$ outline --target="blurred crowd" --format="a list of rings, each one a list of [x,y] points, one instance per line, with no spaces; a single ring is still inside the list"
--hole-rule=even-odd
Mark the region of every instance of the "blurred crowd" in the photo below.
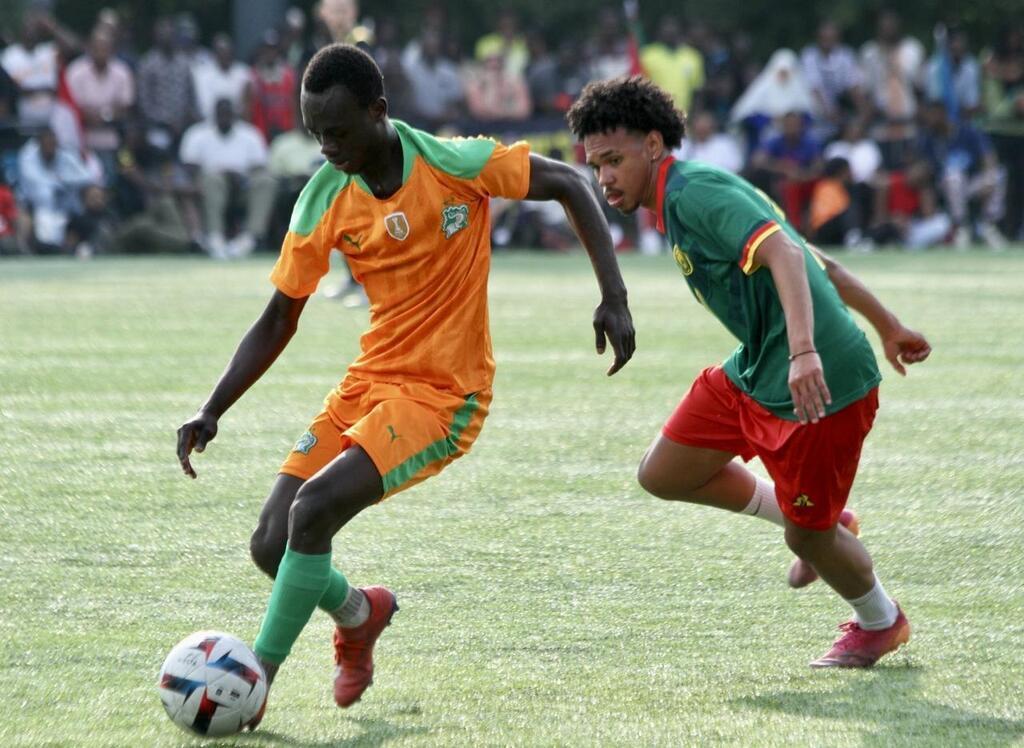
[[[158,18],[141,46],[113,9],[101,9],[88,36],[80,37],[57,21],[46,0],[32,0],[19,28],[0,39],[0,253],[195,252],[223,260],[278,246],[297,192],[323,161],[317,144],[303,129],[297,106],[301,72],[316,49],[334,40],[359,44],[374,56],[384,73],[391,115],[440,134],[491,134],[504,138],[525,137],[549,155],[578,163],[580,155],[565,131],[563,115],[587,82],[625,74],[645,74],[664,88],[688,116],[688,133],[676,158],[697,159],[742,174],[775,199],[790,220],[818,243],[869,250],[886,244],[914,248],[982,242],[997,249],[1024,235],[1024,25],[1011,18],[998,39],[972,40],[962,27],[939,25],[925,41],[905,34],[897,11],[881,11],[873,37],[856,49],[844,42],[843,29],[833,21],[822,22],[814,39],[798,40],[764,60],[755,59],[750,33],[667,16],[644,30],[633,2],[596,11],[590,27],[573,31],[533,28],[513,12],[501,12],[495,28],[467,47],[452,35],[445,3],[434,3],[417,19],[415,35],[405,38],[394,16],[363,17],[355,0],[321,0],[309,15],[294,6],[243,60],[229,35],[215,34],[205,45],[194,19],[186,14]],[[559,206],[509,205],[495,213],[495,244],[563,248],[573,243]],[[618,245],[659,252],[662,240],[647,219],[614,220]]]

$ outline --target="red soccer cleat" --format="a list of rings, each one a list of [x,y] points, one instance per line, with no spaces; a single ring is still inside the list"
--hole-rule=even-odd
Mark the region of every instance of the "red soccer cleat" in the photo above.
[[[788,585],[795,589],[805,587],[817,580],[819,576],[812,565],[802,559],[798,558],[792,562],[788,572]],[[855,513],[849,509],[845,509],[840,513],[839,524],[845,527],[855,536],[859,536],[859,522]]]
[[[372,684],[373,668],[372,656],[374,644],[391,620],[398,607],[395,595],[383,586],[372,586],[362,589],[370,605],[369,618],[361,626],[345,629],[339,627],[335,628],[334,639],[336,668],[334,684],[334,697],[338,706],[345,708],[358,701],[363,693]]]
[[[844,632],[834,643],[831,649],[822,657],[810,663],[813,668],[839,667],[850,668],[870,668],[885,654],[896,651],[899,647],[909,641],[911,632],[910,623],[897,604],[897,618],[893,625],[885,629],[877,630],[867,630],[862,628],[853,620],[841,624],[839,628]]]

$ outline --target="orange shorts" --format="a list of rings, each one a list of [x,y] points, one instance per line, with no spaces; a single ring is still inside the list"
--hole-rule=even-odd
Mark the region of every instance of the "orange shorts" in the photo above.
[[[723,451],[739,456],[745,461],[759,457],[775,484],[776,498],[785,517],[798,527],[823,531],[835,525],[846,503],[856,474],[863,442],[872,427],[878,404],[877,386],[859,400],[815,423],[804,424],[779,418],[737,388],[721,368],[716,366],[703,370],[663,428],[663,434],[671,440],[684,445]]]
[[[461,396],[423,384],[376,382],[348,376],[326,398],[323,410],[318,414],[284,461],[280,472],[305,480],[311,477],[347,448],[356,443],[365,450],[381,474],[385,498],[438,473],[451,462],[469,451],[481,429],[491,400],[491,389]]]

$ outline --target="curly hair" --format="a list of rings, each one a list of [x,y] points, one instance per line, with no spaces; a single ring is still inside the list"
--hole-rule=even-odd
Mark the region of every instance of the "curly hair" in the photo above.
[[[685,133],[685,115],[676,108],[669,94],[647,79],[641,76],[624,76],[590,83],[583,89],[579,98],[567,112],[566,118],[571,130],[579,140],[591,134],[610,132],[621,126],[627,129],[645,134],[652,131],[660,132],[667,148],[675,148],[679,146]]]
[[[303,75],[302,86],[308,93],[321,94],[334,85],[342,85],[352,94],[361,106],[368,106],[374,101],[384,95],[384,86],[382,73],[373,58],[366,52],[352,45],[341,43],[334,43],[320,49],[311,59]]]

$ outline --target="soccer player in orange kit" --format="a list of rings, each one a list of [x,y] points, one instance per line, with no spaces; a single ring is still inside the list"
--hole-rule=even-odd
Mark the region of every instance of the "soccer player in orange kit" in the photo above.
[[[634,330],[608,227],[586,178],[567,165],[531,154],[525,142],[507,147],[488,139],[439,139],[389,118],[381,72],[371,57],[353,46],[333,43],[316,53],[303,76],[301,103],[304,124],[320,143],[327,162],[310,180],[295,205],[288,234],[270,279],[277,288],[267,307],[243,339],[205,404],[178,431],[177,455],[185,474],[195,477],[189,454],[202,451],[216,434],[218,419],[269,367],[294,335],[302,309],[328,269],[331,248],[341,249],[370,299],[370,330],[361,338],[361,353],[284,462],[251,538],[251,552],[256,565],[275,580],[255,648],[271,680],[317,606],[335,620],[335,701],[344,708],[358,700],[373,678],[372,646],[397,610],[395,595],[383,586],[356,588],[331,564],[331,538],[360,511],[439,472],[470,449],[488,412],[494,368],[488,324],[487,287],[490,256],[489,197],[561,201],[590,257],[602,295],[593,320],[599,354],[609,340],[616,356],[609,375],[627,363],[634,350]]]

